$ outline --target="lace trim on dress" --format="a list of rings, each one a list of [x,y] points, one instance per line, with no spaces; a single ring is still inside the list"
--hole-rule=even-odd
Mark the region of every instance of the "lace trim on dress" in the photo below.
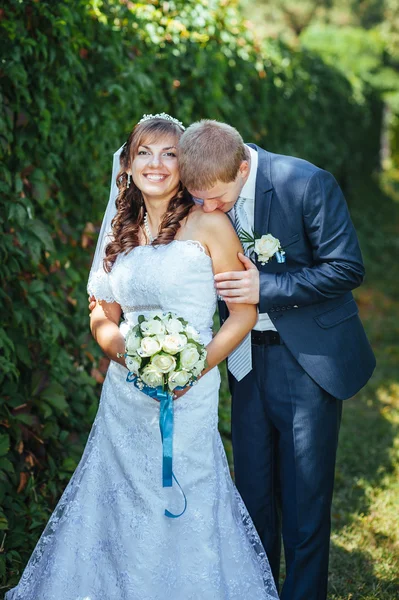
[[[205,255],[207,258],[211,260],[211,258],[207,253],[205,248],[202,244],[202,243],[196,240],[182,240],[176,239],[171,242],[171,243],[176,242],[182,243],[186,243],[190,245],[199,249],[201,253]]]
[[[265,550],[246,507],[231,477],[226,455],[220,435],[219,434],[217,444],[221,454],[223,466],[226,476],[231,482],[235,498],[237,503],[244,528],[247,534],[248,539],[254,550],[261,570],[265,589],[268,595],[268,600],[278,599],[279,597],[277,593],[274,580]]]

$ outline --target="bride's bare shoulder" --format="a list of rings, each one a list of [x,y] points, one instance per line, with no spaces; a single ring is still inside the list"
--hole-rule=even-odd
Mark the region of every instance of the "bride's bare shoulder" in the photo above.
[[[192,225],[198,227],[203,231],[205,230],[214,232],[215,228],[221,231],[229,231],[233,228],[230,220],[224,212],[218,209],[211,212],[205,212],[201,205],[196,205],[192,210],[190,214],[190,218]]]
[[[212,257],[215,247],[219,245],[235,247],[239,242],[235,231],[230,220],[226,214],[219,210],[209,212],[205,212],[201,206],[197,205],[191,209],[188,219],[179,230],[177,235],[177,239],[196,240],[206,248],[206,252]]]

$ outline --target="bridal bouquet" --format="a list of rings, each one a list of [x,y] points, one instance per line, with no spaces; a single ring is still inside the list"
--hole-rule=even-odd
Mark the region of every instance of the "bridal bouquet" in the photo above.
[[[149,318],[142,315],[138,316],[138,323],[128,331],[125,340],[125,359],[126,365],[129,370],[130,380],[134,380],[135,385],[145,393],[147,388],[173,391],[177,389],[182,389],[194,383],[206,365],[206,347],[201,343],[198,331],[182,318],[169,312],[167,313],[159,313]]]
[[[174,480],[182,492],[184,499],[184,509],[177,515],[165,509],[165,516],[172,518],[177,518],[183,515],[187,506],[187,499],[179,483],[174,474],[172,466],[173,452],[173,390],[183,389],[194,384],[206,365],[206,347],[201,343],[199,332],[186,321],[170,312],[147,317],[141,314],[138,318],[138,324],[128,330],[125,340],[125,360],[128,370],[127,381],[132,383],[144,393],[160,402],[159,424],[162,442],[162,481],[163,487],[171,487]]]

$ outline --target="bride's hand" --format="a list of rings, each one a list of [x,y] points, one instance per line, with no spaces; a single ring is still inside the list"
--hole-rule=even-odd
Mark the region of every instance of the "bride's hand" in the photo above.
[[[89,310],[91,311],[95,308],[96,304],[96,300],[94,296],[89,296],[88,298],[89,306]]]
[[[191,386],[188,386],[182,390],[174,390],[173,395],[173,400],[175,400],[179,399],[187,393],[191,388]]]
[[[183,396],[191,389],[192,385],[186,387],[182,390],[174,390],[173,397],[174,400],[180,399]],[[194,383],[194,385],[209,371],[209,367],[206,367],[201,373]]]

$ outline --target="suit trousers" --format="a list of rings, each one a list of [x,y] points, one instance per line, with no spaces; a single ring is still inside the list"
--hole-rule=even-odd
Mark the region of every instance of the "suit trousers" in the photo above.
[[[277,587],[278,583],[282,533],[286,565],[286,575],[281,594],[282,600],[325,600],[327,596],[328,564],[331,523],[331,511],[337,443],[342,411],[342,401],[334,398],[316,384],[294,358],[285,345],[252,346],[253,370],[239,383],[231,377],[232,401],[232,436],[236,485],[252,518],[268,556]]]

